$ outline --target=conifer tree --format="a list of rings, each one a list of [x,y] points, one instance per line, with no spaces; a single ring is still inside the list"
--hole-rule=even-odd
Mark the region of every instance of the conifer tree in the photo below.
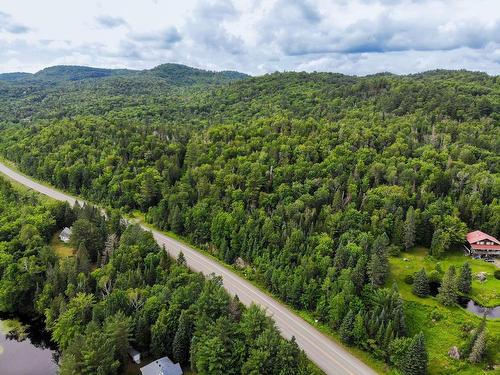
[[[380,322],[379,321],[378,327],[379,327],[375,337],[376,340],[380,346],[383,346],[384,341],[385,329],[383,322],[384,321]]]
[[[480,334],[485,330],[486,324],[486,318],[484,315],[482,320],[478,326],[473,332],[467,341],[464,347],[461,352],[463,357],[468,357],[471,353],[475,343]]]
[[[166,250],[165,245],[163,245],[160,254],[160,267],[163,269],[168,269],[170,266],[172,262],[172,260]]]
[[[386,349],[394,338],[394,328],[393,323],[394,322],[390,321],[389,322],[387,325],[385,330],[383,344]]]
[[[482,330],[477,337],[472,348],[472,350],[468,358],[471,363],[477,363],[481,362],[482,358],[483,355],[486,348],[486,331],[487,330],[483,329]]]
[[[337,249],[334,258],[333,264],[337,271],[339,271],[347,267],[347,265],[349,258],[349,252],[346,246],[342,245],[340,245]]]
[[[178,234],[182,234],[183,230],[183,218],[181,210],[178,205],[175,205],[171,211],[168,219],[170,227],[173,232]]]
[[[421,332],[415,336],[410,344],[406,353],[401,363],[401,369],[404,375],[422,375],[426,374],[427,370],[428,358],[428,354],[426,349],[424,336],[422,332]]]
[[[429,294],[429,281],[426,273],[424,269],[423,268],[418,272],[416,273],[412,289],[413,294],[414,294],[420,297],[427,297]]]
[[[344,293],[340,291],[331,301],[330,306],[329,317],[330,325],[335,328],[338,328],[343,321],[342,319],[345,315],[345,313],[348,307],[345,298]]]
[[[441,285],[439,288],[439,292],[437,298],[442,304],[446,306],[450,306],[454,305],[457,301],[458,295],[456,285],[456,273],[455,268],[452,264],[448,269],[444,277]]]
[[[365,284],[366,276],[367,257],[366,255],[362,255],[358,260],[356,265],[352,273],[351,278],[353,283],[355,287],[355,292],[358,296],[361,293],[362,289]]]
[[[178,256],[176,261],[178,265],[184,265],[184,267],[187,263],[184,255],[182,251],[181,251]]]
[[[355,318],[353,329],[353,340],[356,344],[360,345],[360,344],[364,343],[365,339],[366,339],[367,335],[365,324],[365,320],[362,312],[360,311],[359,311]]]
[[[169,337],[170,332],[168,332],[168,314],[167,309],[163,308],[160,313],[155,323],[151,327],[151,336],[150,351],[156,356],[161,356],[165,354],[169,348],[170,341],[168,335]]]
[[[472,286],[472,271],[469,263],[465,262],[462,266],[458,275],[457,276],[457,280],[456,282],[457,288],[459,292],[464,294],[468,294],[471,292]]]
[[[78,272],[82,272],[86,274],[90,271],[90,263],[89,256],[85,243],[81,242],[78,248],[78,250],[76,254],[77,266],[77,270]]]
[[[450,242],[450,234],[442,229],[438,229],[434,231],[432,238],[430,250],[430,254],[434,256],[439,257],[449,248]]]
[[[387,240],[385,235],[381,235],[375,239],[373,246],[371,259],[369,265],[370,279],[373,285],[380,287],[384,285],[388,276],[389,271],[389,267],[388,262],[386,251]]]
[[[413,247],[415,243],[415,232],[416,228],[415,219],[415,212],[413,206],[410,206],[407,212],[406,217],[404,228],[404,245],[406,250],[407,250]]]
[[[340,327],[339,333],[342,340],[344,342],[347,344],[351,344],[353,340],[353,330],[355,321],[355,317],[353,312],[354,311],[350,310],[344,318]]]
[[[396,212],[391,236],[391,242],[394,246],[391,247],[397,250],[395,255],[399,255],[400,251],[403,247],[405,235],[405,221],[403,215],[403,211],[402,207],[399,207]]]
[[[179,325],[173,340],[172,347],[172,351],[173,359],[178,362],[182,364],[187,364],[189,359],[189,354],[190,344],[193,332],[193,326],[192,319],[187,311],[182,311],[179,321]]]

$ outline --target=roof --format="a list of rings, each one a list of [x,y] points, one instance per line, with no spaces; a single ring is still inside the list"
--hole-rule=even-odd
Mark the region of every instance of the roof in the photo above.
[[[500,250],[500,245],[485,245],[475,244],[471,244],[471,248],[475,250],[493,250],[497,251]]]
[[[500,241],[494,237],[487,234],[481,231],[477,230],[476,231],[470,232],[468,233],[466,237],[468,242],[471,244],[484,240],[488,240],[500,245]]]
[[[134,349],[135,348],[131,348],[128,350],[128,354],[133,358],[138,355],[140,355],[140,352]]]
[[[62,231],[60,235],[61,236],[65,237],[69,237],[72,233],[72,230],[70,228],[66,227],[62,230]]]
[[[179,363],[175,364],[167,357],[164,357],[154,361],[140,369],[142,374],[143,375],[182,375],[183,373]]]

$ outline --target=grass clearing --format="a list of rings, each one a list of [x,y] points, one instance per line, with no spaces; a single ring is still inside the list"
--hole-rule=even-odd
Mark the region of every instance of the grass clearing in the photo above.
[[[57,256],[61,258],[64,258],[73,256],[75,252],[74,248],[68,244],[60,240],[59,236],[61,232],[62,231],[57,231],[53,236],[50,242],[50,245],[54,250]]]
[[[455,360],[449,357],[448,352],[452,346],[456,346],[460,349],[466,343],[466,333],[464,330],[464,326],[477,327],[482,319],[469,313],[458,307],[452,308],[447,308],[442,306],[434,307],[416,302],[405,302],[405,311],[408,325],[411,335],[423,331],[426,340],[426,344],[429,354],[429,366],[428,370],[429,374],[465,374],[469,375],[478,374],[490,374],[499,373],[494,370],[487,371],[485,364],[474,365],[464,360]],[[499,347],[500,343],[500,320],[488,320],[487,325],[488,336],[490,341],[488,345],[490,352],[488,354],[494,363],[499,363],[500,359],[500,352],[494,349]],[[439,321],[433,321],[430,315],[433,310],[437,310],[442,317]]]
[[[458,306],[449,308],[440,304],[435,297],[422,298],[415,296],[412,292],[412,286],[404,282],[405,276],[413,274],[423,268],[428,272],[440,267],[444,273],[451,264],[458,268],[467,260],[470,264],[474,275],[479,272],[487,272],[488,276],[487,282],[482,283],[473,279],[471,297],[479,303],[489,306],[499,305],[500,301],[500,281],[494,278],[493,273],[496,268],[493,264],[467,257],[459,250],[453,252],[441,260],[428,255],[428,249],[421,247],[417,247],[409,251],[401,253],[400,257],[390,257],[390,265],[391,273],[388,284],[396,283],[405,302],[405,311],[409,330],[412,335],[421,331],[425,334],[427,348],[429,353],[429,374],[462,374],[466,375],[481,374],[497,374],[498,370],[487,370],[484,364],[474,365],[464,360],[457,361],[449,357],[448,352],[453,345],[459,348],[465,344],[467,334],[464,330],[465,327],[477,327],[482,319]],[[494,363],[500,363],[500,352],[493,349],[500,347],[500,319],[491,319],[487,321],[488,333],[490,342],[488,346],[490,350],[489,356]],[[442,317],[437,321],[433,320],[431,316],[432,311]]]
[[[494,264],[464,256],[460,250],[455,250],[442,259],[438,259],[428,255],[428,249],[421,247],[417,247],[407,252],[402,252],[400,257],[390,257],[390,261],[391,275],[389,280],[390,284],[397,282],[404,299],[410,301],[414,301],[428,305],[436,306],[438,303],[434,298],[420,298],[414,295],[411,291],[412,287],[404,282],[405,276],[413,274],[423,268],[429,273],[439,265],[444,273],[448,269],[450,265],[454,265],[458,269],[466,260],[471,265],[473,276],[472,289],[471,298],[481,305],[489,307],[500,305],[500,280],[495,279],[493,273],[497,269]],[[487,272],[487,280],[482,283],[475,279],[474,275],[480,272]],[[404,261],[405,257],[408,261]]]

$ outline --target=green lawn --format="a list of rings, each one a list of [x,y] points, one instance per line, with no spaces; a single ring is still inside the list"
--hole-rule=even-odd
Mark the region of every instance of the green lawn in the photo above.
[[[481,319],[474,315],[468,313],[459,307],[451,308],[447,308],[442,306],[434,307],[416,302],[406,302],[405,307],[407,322],[411,335],[423,331],[426,341],[427,348],[429,353],[429,374],[481,374],[485,373],[490,374],[498,373],[493,370],[486,373],[484,364],[473,365],[464,360],[455,360],[450,358],[447,353],[452,346],[460,347],[466,342],[464,328],[467,324],[471,327],[476,327],[479,323]],[[490,320],[487,322],[488,338],[489,356],[493,358],[494,363],[500,363],[500,352],[494,349],[499,347],[500,343],[500,320]],[[433,321],[430,317],[430,313],[435,309],[443,316],[439,321]]]
[[[50,242],[50,246],[54,249],[55,253],[61,258],[73,256],[75,252],[75,249],[68,244],[65,243],[59,239],[59,236],[61,231],[57,231],[53,236]]]
[[[411,292],[412,287],[404,282],[405,276],[414,273],[423,267],[428,272],[433,271],[439,263],[442,270],[446,271],[450,265],[461,266],[465,261],[469,261],[474,275],[478,272],[488,272],[488,279],[483,284],[473,280],[473,288],[472,297],[481,304],[496,305],[500,304],[500,281],[494,278],[493,273],[496,268],[495,265],[486,262],[465,257],[459,250],[442,259],[436,259],[428,255],[427,249],[419,247],[407,252],[402,253],[400,257],[390,257],[391,273],[389,285],[396,281],[402,296],[405,301],[405,311],[411,335],[423,331],[430,357],[429,374],[486,374],[499,373],[492,370],[486,372],[484,364],[473,365],[463,360],[459,361],[451,359],[448,355],[449,349],[453,346],[461,347],[465,342],[464,326],[476,327],[482,319],[457,306],[449,308],[441,305],[435,297],[421,298],[416,296]],[[496,363],[500,363],[500,352],[493,349],[500,347],[500,319],[487,321],[489,340],[490,355]],[[439,320],[434,322],[430,315],[432,311],[436,311],[443,317]]]
[[[404,276],[415,273],[423,267],[428,272],[432,271],[439,264],[444,273],[450,265],[454,265],[458,269],[466,261],[470,263],[474,275],[479,272],[487,272],[487,281],[482,283],[473,278],[471,297],[478,303],[484,306],[495,306],[500,305],[500,280],[495,279],[493,275],[496,268],[494,264],[464,256],[462,252],[459,250],[453,252],[442,259],[437,259],[428,255],[428,250],[422,247],[418,247],[410,251],[401,253],[400,257],[391,257],[390,260],[391,269],[390,284],[396,281],[405,300],[415,301],[434,306],[438,302],[431,298],[424,299],[414,296],[411,292],[411,286],[404,283]],[[409,261],[404,261],[405,257]]]

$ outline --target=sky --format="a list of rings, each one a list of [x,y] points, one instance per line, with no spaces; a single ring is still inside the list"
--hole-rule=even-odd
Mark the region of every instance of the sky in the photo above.
[[[163,63],[173,62],[211,70],[235,70],[255,75],[278,71],[327,71],[359,75],[387,72],[404,74],[436,69],[466,69],[500,75],[500,0],[214,0],[0,0],[0,72],[35,72],[52,65],[80,65],[111,68],[147,69]]]

